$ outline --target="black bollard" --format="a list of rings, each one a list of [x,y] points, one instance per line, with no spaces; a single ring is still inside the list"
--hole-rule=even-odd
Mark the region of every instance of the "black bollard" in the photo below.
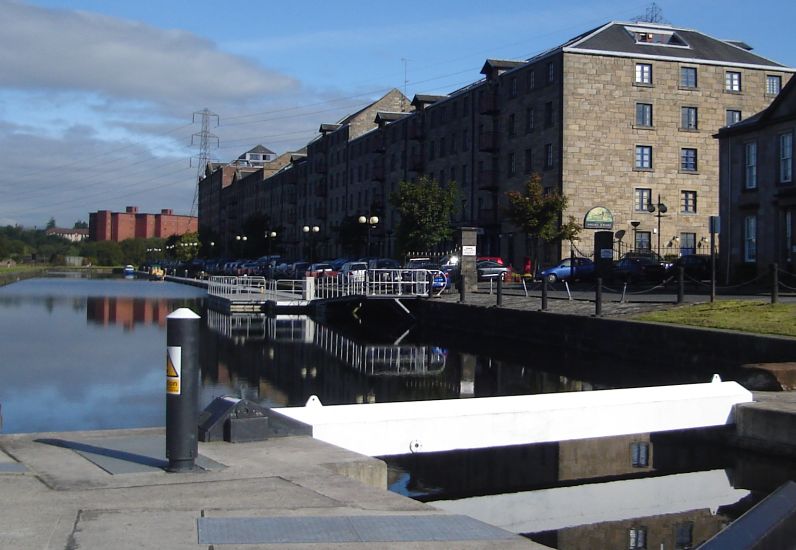
[[[684,299],[684,267],[679,265],[678,270],[678,287],[677,300],[677,304],[683,303]]]
[[[176,473],[192,471],[195,467],[195,461],[198,454],[198,442],[199,360],[199,339],[200,317],[188,308],[181,308],[167,316],[166,415],[166,456],[169,462],[166,471]]]
[[[465,276],[463,272],[460,272],[459,277],[459,302],[462,303],[466,302],[466,295]]]
[[[548,300],[547,291],[548,291],[546,278],[543,278],[542,281],[541,307],[541,311],[546,311],[548,306]]]
[[[502,306],[503,300],[503,279],[500,274],[497,279],[497,293],[496,304],[498,307]]]
[[[601,316],[602,306],[602,278],[598,277],[596,281],[596,288],[595,311],[595,316]]]
[[[778,264],[776,263],[771,264],[772,276],[771,304],[776,304],[778,301],[778,289],[779,285],[778,276]]]

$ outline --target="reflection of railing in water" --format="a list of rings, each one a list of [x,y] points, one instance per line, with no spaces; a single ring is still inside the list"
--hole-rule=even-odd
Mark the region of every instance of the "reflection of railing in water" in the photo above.
[[[254,341],[299,342],[316,345],[332,356],[364,374],[377,376],[396,375],[420,376],[440,374],[444,369],[446,362],[445,350],[430,346],[360,344],[323,325],[317,324],[307,316],[279,315],[275,316],[255,315],[228,315],[210,310],[208,314],[208,325],[211,329],[236,342]]]
[[[365,345],[357,343],[334,331],[322,325],[316,325],[314,343],[330,354],[363,373],[370,375],[433,375],[441,373],[445,367],[446,357],[444,352],[438,348],[427,346],[395,345]]]

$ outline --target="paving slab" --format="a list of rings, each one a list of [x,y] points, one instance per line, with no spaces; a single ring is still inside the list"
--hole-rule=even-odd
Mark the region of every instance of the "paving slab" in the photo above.
[[[0,507],[0,548],[29,549],[55,548],[172,549],[208,549],[211,545],[217,550],[272,548],[305,549],[334,548],[545,548],[529,540],[491,527],[474,527],[471,519],[456,516],[386,490],[386,466],[382,461],[359,455],[304,436],[281,438],[246,444],[200,443],[199,453],[220,468],[177,474],[164,472],[152,459],[163,436],[162,428],[55,434],[0,435],[0,450],[7,458],[2,464],[19,464],[27,470],[11,475],[0,475],[0,495],[14,495],[14,505]],[[228,537],[222,543],[199,540],[204,525],[230,525],[247,517],[250,525],[259,529],[266,518],[282,532],[295,534],[291,521],[314,526],[318,534],[313,542],[293,539],[270,543],[264,538],[249,538],[246,544]],[[365,526],[356,539],[339,542],[333,530],[317,527],[333,521]],[[115,460],[132,462],[132,466],[107,465],[103,452]],[[50,444],[55,439],[80,443],[67,446]],[[99,458],[87,456],[92,451],[101,450]],[[439,533],[448,533],[447,540],[439,540]],[[135,439],[144,446],[128,446]],[[404,540],[394,540],[404,531]]]

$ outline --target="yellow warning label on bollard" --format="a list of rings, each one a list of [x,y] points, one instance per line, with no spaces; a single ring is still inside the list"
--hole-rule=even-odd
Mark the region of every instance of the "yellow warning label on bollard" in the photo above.
[[[166,374],[167,378],[166,383],[166,393],[172,395],[181,395],[181,382],[180,378],[181,374],[181,346],[169,346],[167,349]]]

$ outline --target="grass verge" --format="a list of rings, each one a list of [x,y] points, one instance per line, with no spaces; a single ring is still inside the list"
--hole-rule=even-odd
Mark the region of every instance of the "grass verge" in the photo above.
[[[779,335],[796,337],[796,304],[784,303],[773,304],[759,301],[730,300],[726,301],[721,300],[710,304],[698,304],[682,306],[663,311],[646,313],[636,318],[640,320],[695,326],[707,328],[729,329],[753,333]]]

